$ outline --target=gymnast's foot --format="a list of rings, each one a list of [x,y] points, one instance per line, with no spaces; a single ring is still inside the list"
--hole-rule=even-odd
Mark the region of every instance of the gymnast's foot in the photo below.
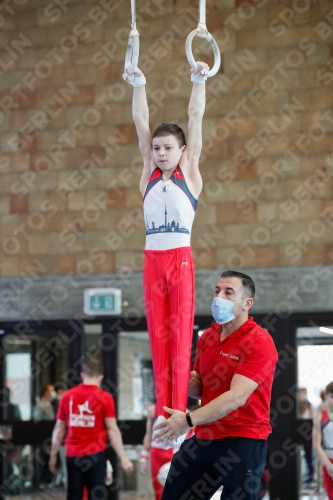
[[[153,434],[152,438],[153,442],[153,447],[155,448],[159,448],[167,450],[170,449],[174,449],[180,447],[183,442],[184,442],[186,435],[186,433],[176,438],[170,443],[168,445],[164,445],[166,440],[160,442],[156,442],[155,440],[155,436],[160,431],[155,431]],[[166,418],[164,416],[160,415],[161,416],[158,416],[154,423],[154,427],[164,422],[165,422]]]
[[[165,441],[156,442],[155,440],[156,438],[156,434],[158,434],[159,430],[155,431],[153,431],[152,441],[153,443],[152,444],[154,448],[167,449],[169,449],[169,446],[165,446]],[[166,418],[164,416],[160,415],[159,415],[155,420],[153,424],[153,429],[158,425],[164,422],[165,422]]]
[[[186,433],[184,434],[179,436],[172,441],[168,446],[168,448],[179,448],[184,441],[185,441],[186,437]]]

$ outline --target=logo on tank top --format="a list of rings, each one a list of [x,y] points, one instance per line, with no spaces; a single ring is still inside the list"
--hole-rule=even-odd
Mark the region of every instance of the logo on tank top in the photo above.
[[[69,426],[74,427],[79,427],[90,428],[95,426],[95,420],[96,418],[92,411],[89,407],[89,403],[87,399],[82,405],[77,405],[77,409],[79,410],[79,413],[73,413],[73,400],[71,397],[69,404]]]
[[[160,185],[160,191],[162,194],[166,194],[168,192],[169,188],[169,186],[167,185]]]
[[[155,227],[155,223],[153,220],[151,229],[149,226],[148,218],[146,215],[146,235],[160,233],[170,233],[170,232],[190,234],[189,230],[184,226],[180,227],[178,222],[174,221],[174,220],[170,223],[167,219],[167,208],[165,204],[165,210],[164,215],[165,217],[164,224],[157,227]]]

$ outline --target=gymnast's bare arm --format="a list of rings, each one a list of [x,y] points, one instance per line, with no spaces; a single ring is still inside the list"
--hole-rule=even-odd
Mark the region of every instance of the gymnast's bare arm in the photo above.
[[[109,439],[111,445],[115,451],[120,461],[121,468],[126,471],[131,471],[133,468],[133,464],[128,458],[123,445],[122,436],[118,426],[115,418],[108,417],[104,419],[105,425]]]
[[[153,431],[152,432],[155,409],[155,404],[148,406],[147,412],[146,431],[146,433],[143,440],[144,449],[149,452],[150,450],[151,443]]]
[[[52,437],[52,442],[49,461],[49,467],[52,473],[55,474],[57,473],[56,465],[58,452],[63,441],[67,431],[67,427],[66,422],[59,419],[57,419],[56,424],[53,430]]]
[[[133,87],[132,114],[136,129],[139,141],[139,147],[144,163],[143,170],[140,182],[140,191],[143,196],[152,171],[155,167],[152,157],[152,140],[149,125],[149,112],[145,84],[141,87]],[[143,76],[143,72],[137,67],[136,70],[132,73],[128,70],[128,74],[134,74],[139,76]]]
[[[180,167],[184,173],[189,188],[194,197],[198,198],[202,189],[203,184],[201,175],[199,169],[199,160],[202,148],[202,122],[204,114],[206,101],[205,82],[199,84],[193,83],[188,112],[189,116],[187,140],[187,145],[180,161]],[[204,69],[209,69],[206,63],[198,61],[197,64],[197,70],[191,70],[192,73],[199,73]]]
[[[189,384],[188,389],[188,396],[194,399],[201,399],[202,395],[202,383],[200,375],[195,371],[191,371],[190,374]]]

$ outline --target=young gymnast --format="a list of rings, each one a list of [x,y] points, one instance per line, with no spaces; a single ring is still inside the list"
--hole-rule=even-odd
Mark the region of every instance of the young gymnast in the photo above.
[[[205,107],[205,82],[209,69],[206,63],[197,62],[197,70],[191,70],[191,79],[193,84],[188,113],[189,117],[187,140],[182,129],[176,124],[163,123],[151,134],[149,126],[149,113],[145,85],[146,81],[142,71],[138,68],[132,73],[128,68],[123,78],[133,86],[132,113],[138,136],[140,150],[144,163],[140,186],[143,202],[146,237],[144,268],[144,297],[146,314],[153,364],[156,392],[156,416],[166,418],[170,416],[163,407],[174,408],[185,411],[187,403],[194,315],[194,267],[190,239],[197,201],[203,185],[199,167],[199,160],[202,147],[202,123]],[[179,446],[179,439],[172,446]]]

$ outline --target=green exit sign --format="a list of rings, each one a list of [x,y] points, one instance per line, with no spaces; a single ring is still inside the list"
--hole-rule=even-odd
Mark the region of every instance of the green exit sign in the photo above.
[[[97,289],[88,289],[84,291],[84,310],[85,314],[90,315],[96,316],[100,315],[117,315],[121,314],[122,308],[121,293],[121,289],[111,288],[101,288]]]

